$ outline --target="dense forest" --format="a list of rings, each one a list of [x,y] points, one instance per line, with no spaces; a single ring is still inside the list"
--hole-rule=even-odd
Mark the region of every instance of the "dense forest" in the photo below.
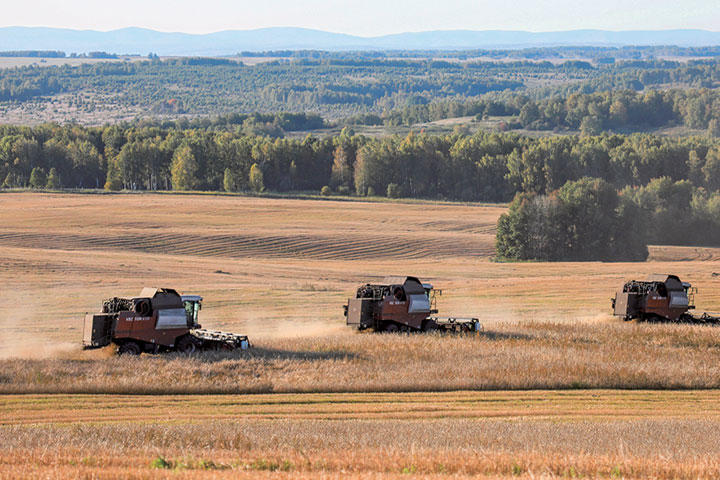
[[[559,189],[548,195],[518,194],[512,203],[508,212],[499,219],[496,240],[496,250],[500,258],[513,260],[532,259],[550,261],[627,260],[645,260],[648,255],[646,222],[642,222],[645,214],[628,195],[619,195],[614,187],[602,179],[586,177],[576,181],[569,181]],[[657,190],[654,181],[651,190]]]
[[[629,90],[606,91],[595,93],[574,93],[565,97],[556,96],[539,100],[534,100],[524,95],[506,95],[502,98],[467,101],[448,100],[422,105],[415,105],[387,113],[383,118],[370,116],[358,117],[353,123],[360,124],[411,125],[453,117],[474,116],[479,120],[495,116],[513,116],[500,127],[505,130],[521,129],[532,130],[551,130],[555,132],[578,131],[584,134],[595,135],[605,131],[625,132],[650,130],[663,127],[682,126],[692,129],[706,130],[711,136],[720,136],[720,94],[717,89],[673,89],[664,91],[648,90],[642,93]]]
[[[357,51],[289,50],[257,51],[244,51],[239,53],[239,57],[334,59],[374,58],[379,59],[394,58],[431,59],[438,58],[464,60],[471,58],[510,59],[566,59],[587,58],[600,63],[612,63],[617,60],[652,60],[656,58],[671,57],[679,58],[720,57],[720,47],[716,46],[694,47],[666,46],[566,46],[499,49],[447,50],[373,50]],[[103,52],[73,53],[51,50],[14,50],[10,51],[0,51],[0,57],[75,58],[83,56],[88,57],[99,53],[106,57],[131,57],[139,55],[120,55]],[[150,53],[149,57],[157,56]]]
[[[256,64],[245,64],[237,58],[184,58],[105,62],[75,66],[29,66],[0,70],[0,110],[22,106],[26,117],[42,121],[43,112],[57,110],[62,103],[77,121],[99,109],[122,109],[141,117],[209,116],[232,113],[314,113],[342,125],[357,123],[404,125],[465,114],[514,116],[509,125],[537,129],[578,129],[586,116],[588,128],[612,128],[640,129],[676,123],[697,125],[697,121],[686,122],[684,112],[695,99],[684,98],[682,91],[692,88],[694,97],[702,97],[720,85],[720,59],[659,60],[640,55],[640,59],[618,59],[600,56],[608,51],[586,49],[596,59],[587,61],[561,58],[550,60],[507,59],[500,61],[453,56],[428,58],[341,54],[283,58]],[[672,111],[663,111],[651,122],[637,121],[634,108],[649,90],[656,90]],[[609,110],[613,104],[627,102],[628,115]],[[587,107],[582,117],[577,117],[577,103]],[[710,106],[709,116],[718,109]]]
[[[659,58],[707,58],[720,57],[720,46],[684,47],[670,45],[660,46],[651,46],[565,46],[498,49],[442,50],[392,50],[346,51],[293,50],[265,51],[242,51],[240,57],[283,58],[302,58],[323,59],[374,58],[382,59],[391,58],[434,59],[438,58],[447,59],[465,60],[478,58],[499,60],[506,59],[527,60],[552,59],[556,60],[586,58],[598,63],[608,64],[620,60],[653,60]]]

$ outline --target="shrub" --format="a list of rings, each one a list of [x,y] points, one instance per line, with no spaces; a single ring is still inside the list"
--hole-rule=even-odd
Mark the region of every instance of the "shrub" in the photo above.
[[[156,457],[151,463],[151,468],[162,469],[169,469],[173,468],[173,464],[169,461],[162,457]]]

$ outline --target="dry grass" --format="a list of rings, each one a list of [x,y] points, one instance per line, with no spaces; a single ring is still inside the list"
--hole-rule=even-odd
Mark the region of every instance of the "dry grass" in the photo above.
[[[222,353],[209,353],[188,357],[179,354],[133,358],[113,358],[105,352],[82,352],[59,354],[53,359],[12,359],[0,361],[0,393],[124,393],[157,394],[180,393],[341,392],[439,391],[466,389],[573,389],[577,388],[668,389],[720,388],[720,329],[713,327],[629,324],[608,321],[575,325],[542,323],[496,324],[490,332],[476,336],[346,334],[328,337],[259,340],[253,350]]]
[[[437,420],[516,420],[519,416],[525,420],[563,422],[591,421],[596,422],[666,419],[692,421],[699,420],[720,421],[720,391],[579,390],[563,391],[524,390],[520,391],[465,391],[397,393],[325,393],[230,395],[74,395],[54,394],[4,395],[0,402],[0,427],[76,425],[107,425],[131,423],[186,424],[233,421],[291,421],[319,420],[353,422],[370,420],[379,422]]]

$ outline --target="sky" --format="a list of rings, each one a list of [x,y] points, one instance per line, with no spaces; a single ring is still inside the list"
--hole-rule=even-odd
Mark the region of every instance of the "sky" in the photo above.
[[[207,33],[225,30],[241,30],[278,26],[304,27],[363,36],[372,36],[413,31],[462,29],[477,30],[524,30],[536,32],[583,29],[630,30],[683,29],[688,28],[720,31],[720,0],[353,0],[162,0],[124,0],[111,5],[97,0],[12,0],[3,5],[0,26],[46,26],[78,29],[107,30],[133,26],[169,32]]]

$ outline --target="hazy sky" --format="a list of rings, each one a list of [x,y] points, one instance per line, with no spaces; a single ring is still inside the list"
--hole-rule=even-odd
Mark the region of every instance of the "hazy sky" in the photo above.
[[[366,36],[413,31],[445,29],[507,29],[537,31],[548,31],[593,28],[613,30],[646,29],[694,28],[720,31],[720,0],[357,0],[353,1],[339,0],[128,0],[112,3],[95,0],[9,0],[2,8],[0,26],[46,26],[104,30],[133,26],[145,27],[163,31],[179,31],[191,33],[204,33],[232,29],[248,29],[273,26],[298,26]]]

